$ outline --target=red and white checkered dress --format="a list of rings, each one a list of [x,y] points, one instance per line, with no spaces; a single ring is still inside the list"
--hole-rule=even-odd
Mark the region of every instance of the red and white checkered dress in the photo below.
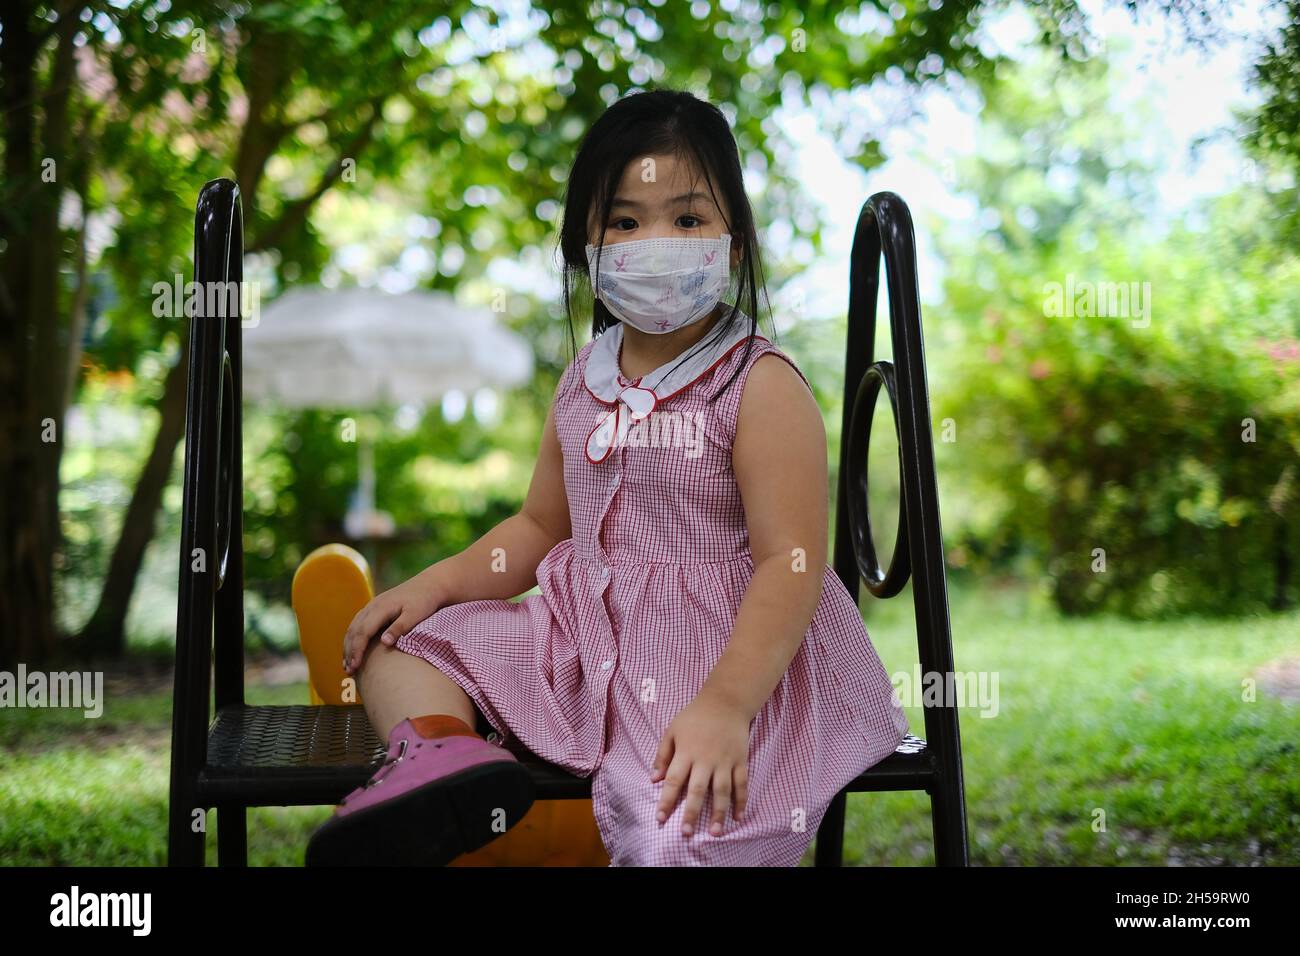
[[[909,725],[853,600],[830,568],[803,644],[750,727],[747,812],[738,824],[729,808],[721,837],[708,832],[713,795],[706,797],[692,837],[681,835],[684,793],[663,825],[654,816],[664,783],[650,781],[652,762],[667,725],[697,694],[726,646],[754,569],[745,518],[730,456],[747,371],[766,353],[793,361],[761,335],[747,345],[748,319],[741,314],[718,342],[716,326],[679,366],[680,357],[632,382],[620,375],[621,325],[616,324],[582,348],[556,388],[555,420],[562,450],[572,536],[553,546],[536,569],[540,593],[513,600],[480,600],[445,606],[399,639],[395,647],[428,660],[460,685],[503,738],[579,775],[592,775],[594,813],[612,865],[797,865],[809,845],[830,801],[847,782],[894,751]],[[707,402],[739,365],[740,373],[714,405]]]

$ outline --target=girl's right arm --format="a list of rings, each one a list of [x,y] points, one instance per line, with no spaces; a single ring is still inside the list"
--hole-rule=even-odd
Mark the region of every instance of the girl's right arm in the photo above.
[[[554,423],[554,403],[546,418],[539,454],[525,502],[518,513],[502,521],[465,550],[433,564],[409,580],[373,598],[353,619],[344,638],[343,665],[349,674],[359,666],[376,635],[389,645],[443,606],[471,600],[513,597],[536,586],[536,570],[542,559],[557,543],[571,536],[570,517],[564,481],[562,453]]]

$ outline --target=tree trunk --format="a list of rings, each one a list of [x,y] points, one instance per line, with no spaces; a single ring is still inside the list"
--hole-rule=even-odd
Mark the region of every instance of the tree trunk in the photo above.
[[[121,657],[126,645],[125,622],[135,584],[148,545],[153,537],[161,500],[172,470],[176,450],[184,435],[187,392],[188,325],[184,323],[179,354],[166,377],[163,393],[158,403],[159,426],[152,449],[135,487],[116,546],[113,551],[97,607],[79,636],[82,652],[95,657]]]
[[[181,347],[177,361],[167,375],[158,407],[160,415],[159,428],[148,458],[133,493],[119,537],[115,545],[97,606],[76,640],[85,653],[100,657],[123,657],[126,649],[125,619],[148,544],[152,540],[157,517],[178,446],[184,438],[188,380],[188,318],[180,315]],[[246,235],[254,212],[253,197],[266,163],[284,135],[269,128],[264,116],[282,81],[283,64],[277,63],[275,50],[256,34],[250,39],[249,111],[236,153],[235,176],[240,188]],[[242,541],[231,544],[242,547]]]
[[[0,397],[0,471],[7,487],[0,497],[0,667],[10,669],[18,663],[46,662],[56,656],[49,508],[50,489],[44,480],[50,433],[42,424],[47,412],[41,407],[43,358],[36,350],[40,322],[50,321],[57,298],[57,271],[49,271],[51,253],[57,255],[58,233],[41,240],[40,227],[52,221],[57,225],[58,184],[42,182],[36,154],[36,65],[40,45],[25,10],[12,12],[6,7],[0,51],[0,110],[4,123],[4,179],[0,187],[0,214],[5,246],[0,268]]]
[[[1288,544],[1288,527],[1285,520],[1279,520],[1275,526],[1275,592],[1269,607],[1278,613],[1288,610],[1291,603],[1288,596],[1290,587],[1291,559]]]
[[[61,200],[74,172],[68,153],[69,99],[75,75],[74,37],[81,26],[78,9],[62,9],[55,33],[56,41],[49,87],[44,93],[41,141],[42,158],[53,160],[54,182],[40,181],[37,193],[41,198],[30,221],[34,279],[31,318],[36,330],[34,362],[38,407],[41,420],[53,423],[55,441],[42,441],[39,450],[38,504],[45,522],[46,560],[53,569],[53,555],[62,549],[59,472],[64,442],[68,321],[61,306],[60,287],[61,265],[64,259],[63,238],[59,226]]]
[[[150,456],[133,495],[119,540],[115,546],[99,603],[78,639],[87,652],[99,656],[121,656],[125,650],[125,616],[147,545],[153,537],[154,526],[177,447],[184,438],[187,386],[188,323],[183,320],[182,349],[176,365],[169,371],[160,403],[161,422]],[[298,202],[289,204],[278,219],[258,229],[257,223],[255,195],[267,162],[291,127],[269,121],[266,114],[281,95],[288,76],[274,42],[259,33],[250,37],[249,111],[236,153],[236,174],[241,193],[245,238],[257,231],[257,241],[245,243],[245,252],[274,245],[285,233],[305,219],[313,205],[335,181],[341,167],[340,161],[328,166],[316,187]],[[342,149],[340,157],[358,155],[369,142],[381,115],[382,96],[358,104],[360,129]],[[242,489],[235,490],[237,504],[241,501]],[[242,542],[232,542],[232,547],[242,547]]]

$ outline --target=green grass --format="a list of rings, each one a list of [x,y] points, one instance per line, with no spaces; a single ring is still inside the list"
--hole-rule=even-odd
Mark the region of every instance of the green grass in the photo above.
[[[0,723],[0,865],[76,865],[117,866],[165,865],[171,722],[171,690],[109,697],[102,717],[91,721],[70,710],[8,710]],[[300,867],[307,836],[330,815],[330,807],[262,807],[248,810],[250,865]],[[246,698],[254,704],[306,703],[306,683],[276,686],[248,686]],[[207,862],[215,866],[219,815],[211,814],[208,829]]]
[[[1137,623],[1109,618],[1063,620],[1026,591],[1011,588],[990,593],[956,589],[950,597],[955,670],[997,675],[997,714],[983,718],[977,705],[959,711],[971,862],[980,865],[1294,865],[1300,861],[1300,763],[1297,759],[1300,701],[1284,701],[1259,686],[1253,702],[1243,701],[1243,680],[1255,680],[1257,667],[1281,657],[1300,658],[1300,612],[1249,621],[1196,619],[1165,623]],[[875,864],[933,863],[927,798],[923,793],[851,794],[845,861]],[[883,603],[866,598],[868,630],[890,673],[911,670],[917,658],[910,591]],[[925,736],[920,708],[907,707],[914,734]]]
[[[1283,701],[1261,684],[1254,701],[1243,700],[1243,682],[1270,660],[1300,656],[1300,613],[1248,621],[1191,620],[1137,624],[1113,619],[1061,620],[1025,589],[955,591],[951,600],[956,670],[997,676],[997,716],[981,717],[978,704],[960,710],[971,860],[975,865],[1295,865],[1300,862],[1300,764],[1296,757],[1300,704]],[[0,863],[7,865],[158,865],[164,863],[170,739],[170,690],[110,695],[98,720],[68,710],[6,710],[0,713]],[[846,864],[932,865],[929,799],[922,793],[851,794],[845,840]],[[306,840],[330,807],[250,809],[250,864],[299,866]],[[910,590],[886,603],[866,599],[870,634],[890,673],[910,672],[916,659]],[[305,684],[249,687],[252,703],[305,703]],[[913,732],[925,736],[920,707],[908,706]],[[215,821],[209,828],[208,860],[215,864]]]

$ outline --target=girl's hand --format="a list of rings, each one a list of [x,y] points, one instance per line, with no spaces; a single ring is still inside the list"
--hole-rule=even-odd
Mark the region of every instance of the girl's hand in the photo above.
[[[357,613],[348,628],[343,641],[343,665],[345,672],[352,674],[359,667],[372,640],[378,635],[383,643],[390,646],[415,625],[432,615],[443,604],[442,593],[429,576],[429,568],[405,582],[375,597]]]
[[[651,781],[666,780],[657,810],[657,821],[662,824],[672,812],[683,785],[687,784],[682,833],[691,836],[711,783],[714,800],[710,828],[713,836],[721,835],[728,806],[735,796],[734,818],[739,819],[747,801],[747,763],[750,718],[729,703],[702,692],[668,724],[652,766]]]

